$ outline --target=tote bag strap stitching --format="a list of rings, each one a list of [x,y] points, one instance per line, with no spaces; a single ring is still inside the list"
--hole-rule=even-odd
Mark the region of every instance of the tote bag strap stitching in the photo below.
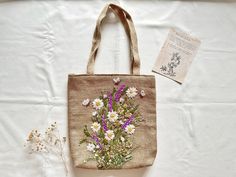
[[[95,60],[98,50],[101,40],[101,25],[103,21],[107,15],[109,11],[110,8],[114,14],[119,18],[124,27],[126,32],[129,39],[130,47],[131,69],[131,74],[139,75],[140,73],[140,61],[138,51],[137,38],[133,22],[131,17],[128,12],[123,9],[117,5],[113,4],[109,4],[105,6],[105,7],[102,11],[97,21],[96,26],[93,37],[92,46],[91,50],[87,67],[87,74],[94,74],[94,68]]]

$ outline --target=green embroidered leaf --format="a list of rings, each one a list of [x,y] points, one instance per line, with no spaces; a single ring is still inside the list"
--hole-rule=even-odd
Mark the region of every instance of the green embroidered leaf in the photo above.
[[[85,138],[81,140],[80,140],[79,144],[81,144],[87,141],[87,139]]]
[[[117,91],[115,87],[114,87],[112,92],[112,96],[114,96],[115,92]]]
[[[88,130],[87,125],[85,125],[84,129],[84,133],[87,137],[91,137],[91,136]]]
[[[127,86],[126,86],[123,91],[122,94],[123,94],[127,91],[129,87]]]
[[[137,105],[132,109],[131,113],[134,114],[134,112],[138,109],[139,105]]]
[[[107,99],[103,100],[104,103],[104,107],[107,107],[108,105],[108,100]]]

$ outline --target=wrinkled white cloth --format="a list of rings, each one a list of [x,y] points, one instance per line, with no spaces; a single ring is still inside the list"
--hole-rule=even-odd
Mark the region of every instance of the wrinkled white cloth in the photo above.
[[[161,1],[121,1],[116,2],[125,8],[133,17],[138,37],[142,74],[153,74],[151,70],[171,27],[178,28],[198,37],[202,43],[185,81],[182,85],[156,74],[157,88],[158,153],[154,166],[144,169],[113,171],[93,171],[81,169],[73,169],[70,164],[68,146],[67,150],[67,161],[70,166],[70,172],[68,176],[89,177],[224,177],[236,177],[236,171],[236,80],[236,1],[227,2]],[[85,73],[96,19],[107,1],[96,0],[98,1],[0,1],[0,147],[0,177],[21,177],[64,176],[64,169],[60,159],[50,154],[46,159],[40,155],[28,155],[23,146],[28,133],[32,129],[36,128],[42,130],[52,122],[57,121],[62,135],[67,136],[67,74],[72,73]],[[118,20],[111,17],[103,28],[101,45],[96,64],[96,73],[129,73],[128,46],[127,38],[123,29]]]

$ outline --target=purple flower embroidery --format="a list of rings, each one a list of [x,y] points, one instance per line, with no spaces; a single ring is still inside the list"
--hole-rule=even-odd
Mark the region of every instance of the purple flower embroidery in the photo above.
[[[102,145],[100,143],[98,138],[96,134],[95,133],[92,137],[93,141],[94,139],[95,141],[98,145],[100,149],[102,149]]]
[[[108,103],[108,107],[110,112],[112,112],[113,108],[112,110],[112,94],[110,92],[109,95],[108,100],[109,98]]]
[[[121,128],[124,129],[133,121],[134,117],[134,115],[131,115],[129,119],[123,124]]]
[[[125,84],[122,84],[115,94],[115,101],[118,102],[119,102],[120,98],[122,93],[125,88]]]
[[[105,115],[103,113],[102,118],[102,122],[103,130],[106,132],[108,130],[105,120]]]

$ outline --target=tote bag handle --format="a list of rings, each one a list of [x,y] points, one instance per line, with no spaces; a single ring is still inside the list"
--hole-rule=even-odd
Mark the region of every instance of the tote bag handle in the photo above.
[[[98,50],[101,40],[101,26],[103,21],[106,17],[108,15],[109,9],[119,18],[123,25],[127,34],[129,40],[130,48],[131,70],[131,74],[138,75],[140,75],[140,60],[138,52],[137,38],[133,22],[131,17],[128,12],[124,10],[124,9],[117,5],[111,3],[107,5],[106,5],[102,11],[97,21],[95,30],[93,36],[92,46],[91,50],[87,67],[87,74],[94,74],[94,68],[95,60]]]

